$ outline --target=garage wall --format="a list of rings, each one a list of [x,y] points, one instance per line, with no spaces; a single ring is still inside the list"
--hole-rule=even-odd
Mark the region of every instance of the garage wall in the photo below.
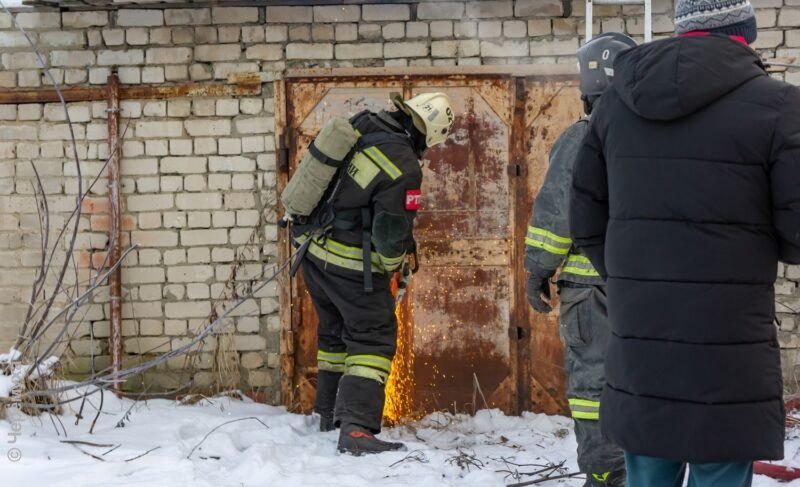
[[[305,7],[301,6],[19,13],[15,17],[38,46],[57,81],[65,86],[102,86],[114,67],[124,85],[224,81],[231,73],[264,72],[275,78],[286,69],[302,67],[435,66],[494,64],[573,63],[583,30],[583,0],[503,0]],[[271,83],[264,83],[261,96],[124,101],[122,108],[123,150],[122,179],[124,239],[140,246],[130,254],[123,271],[125,359],[134,362],[185,343],[210,313],[213,299],[223,294],[237,255],[243,256],[236,275],[243,283],[268,271],[276,260],[274,104]],[[78,183],[62,108],[51,104],[0,105],[0,346],[7,347],[18,333],[38,257],[38,222],[32,190],[30,160],[39,163],[55,222],[62,221],[73,207]],[[184,384],[190,376],[198,386],[226,382],[260,390],[268,401],[279,402],[279,330],[276,286],[269,286],[226,329],[225,344],[205,343],[190,368],[182,361],[171,362],[131,387],[165,389]],[[762,30],[756,47],[767,57],[796,57],[800,51],[800,1],[754,0]],[[13,28],[10,16],[0,13],[0,89],[48,87],[24,36]],[[70,104],[70,112],[87,181],[100,171],[108,152],[104,102]],[[72,372],[81,373],[107,365],[108,308],[102,291],[95,299],[70,348]],[[101,181],[85,204],[77,258],[79,278],[104,259],[107,223],[106,185]],[[780,302],[781,338],[789,383],[794,385],[800,338],[795,332],[795,310],[800,310],[800,267],[780,267],[776,289]],[[597,7],[595,32],[625,31],[639,38],[643,31],[640,7]],[[656,0],[654,24],[657,36],[672,32],[672,1]],[[789,73],[788,81],[800,81],[797,73]]]

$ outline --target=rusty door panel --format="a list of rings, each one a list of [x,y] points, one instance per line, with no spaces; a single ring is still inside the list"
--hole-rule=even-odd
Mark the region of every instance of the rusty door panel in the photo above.
[[[507,411],[515,411],[513,390],[499,390],[505,381],[513,381],[511,365],[510,343],[508,335],[509,292],[507,266],[448,265],[439,267],[428,263],[415,277],[413,282],[414,368],[415,387],[413,397],[416,411],[429,411],[447,409],[461,411],[473,411],[476,406],[484,407],[483,403],[474,404],[476,382],[487,397],[488,407],[498,407]]]
[[[564,409],[562,352],[555,319],[532,316],[524,296],[523,242],[532,201],[545,174],[546,156],[555,137],[576,118],[581,105],[571,84],[565,88],[564,81],[521,81],[510,76],[372,77],[350,77],[338,78],[293,78],[286,85],[287,125],[290,171],[294,168],[323,123],[333,116],[350,116],[364,109],[375,110],[389,107],[388,94],[400,90],[407,96],[426,91],[445,91],[452,99],[456,116],[454,134],[446,143],[427,151],[423,174],[423,200],[414,229],[422,266],[398,311],[401,343],[387,391],[388,415],[417,414],[439,409],[471,410],[485,405],[475,395],[478,384],[488,405],[512,413],[529,409],[556,412]],[[301,410],[309,411],[313,399],[316,370],[316,314],[300,279],[295,279],[291,291],[291,326],[294,338],[293,399]],[[529,331],[519,336],[518,329]]]
[[[525,81],[524,112],[521,149],[524,153],[524,169],[525,185],[520,185],[519,210],[516,221],[518,235],[523,235],[526,230],[533,202],[543,182],[548,164],[548,157],[553,144],[563,130],[580,118],[582,111],[579,91],[574,83],[552,82],[529,79]],[[520,311],[524,321],[530,324],[528,339],[521,344],[529,355],[526,359],[527,377],[528,400],[531,409],[552,414],[568,412],[563,364],[563,347],[559,337],[558,306],[547,316],[534,313],[527,304]],[[525,274],[517,280],[518,292],[524,292]],[[524,247],[523,239],[519,239],[517,244]]]
[[[422,258],[422,270],[415,276],[412,288],[414,342],[414,405],[416,410],[426,412],[439,409],[470,411],[485,404],[474,404],[476,384],[480,385],[489,407],[497,407],[509,412],[517,412],[515,351],[508,334],[511,291],[509,250],[512,243],[509,222],[510,199],[508,166],[511,130],[509,101],[513,83],[499,80],[492,83],[480,82],[443,88],[433,85],[415,85],[411,93],[444,90],[450,97],[456,117],[452,135],[445,144],[431,148],[426,154],[422,193],[423,199],[415,231]]]

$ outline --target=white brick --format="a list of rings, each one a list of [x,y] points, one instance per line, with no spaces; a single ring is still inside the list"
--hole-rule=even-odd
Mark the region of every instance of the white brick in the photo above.
[[[6,53],[2,54],[2,66],[8,70],[13,70],[31,68],[35,69],[42,67],[36,54],[37,53],[29,52],[18,52],[14,53]]]
[[[384,57],[389,58],[423,57],[428,56],[428,47],[426,42],[398,42],[396,43],[386,43],[384,46]],[[425,5],[424,3],[419,6]]]
[[[255,136],[253,137],[246,137],[242,138],[242,153],[262,153],[265,149],[264,137],[260,136]]]
[[[239,114],[239,110],[240,100],[234,99],[221,99],[217,100],[216,99],[215,110],[216,115],[221,116],[234,116]]]
[[[569,39],[539,40],[530,42],[530,56],[536,56],[570,55],[574,55],[578,48],[578,37]]]
[[[347,5],[335,6],[313,6],[313,22],[318,23],[343,22],[358,22],[360,19],[360,7],[357,5]]]
[[[61,27],[61,14],[56,12],[51,12],[47,13],[43,12],[38,12],[28,13],[22,12],[17,14],[16,19],[17,24],[24,29],[28,30],[37,29],[35,30],[58,29]]]
[[[192,174],[184,177],[184,189],[189,192],[204,191],[208,188],[207,187],[206,180],[204,175]]]
[[[214,274],[212,266],[171,266],[167,272],[169,282],[174,283],[182,282],[184,283],[195,282],[193,283],[205,282],[212,278]],[[190,294],[189,294],[189,298],[197,299]]]
[[[140,26],[144,27],[153,26],[161,26],[164,22],[164,16],[161,10],[121,9],[117,11],[117,25],[123,27]]]
[[[138,216],[138,225],[139,229],[146,230],[152,230],[160,228],[162,226],[161,219],[161,214],[158,212],[150,212],[146,213],[140,213]],[[139,190],[140,194],[141,193],[146,191]],[[158,190],[156,187],[156,191]]]
[[[192,283],[187,285],[187,297],[190,299],[206,299],[210,298],[209,286],[205,284]],[[206,267],[211,271],[212,270],[210,267]]]
[[[231,131],[231,125],[229,120],[223,120],[189,120],[185,121],[185,125],[187,133],[192,136],[210,136],[229,135]]]
[[[97,64],[105,66],[120,65],[141,65],[144,61],[144,53],[142,50],[134,49],[135,50],[118,51],[102,50],[97,53]]]
[[[563,15],[563,4],[562,0],[516,0],[515,11],[515,15],[518,17],[533,17],[537,16],[542,17],[559,17]],[[581,4],[584,2],[576,2]]]
[[[513,57],[528,56],[528,41],[505,41],[497,43],[488,41],[481,41],[480,45],[481,52],[481,56],[486,57]]]
[[[233,262],[235,254],[233,249],[223,248],[212,248],[212,260],[215,262]]]
[[[191,113],[191,101],[184,99],[174,99],[168,101],[167,112],[168,117],[177,117],[182,118],[189,117]]]
[[[171,231],[133,231],[131,234],[131,241],[133,244],[137,244],[143,247],[175,247],[178,243],[178,233]],[[153,198],[153,195],[148,195],[147,198]]]
[[[125,176],[132,175],[152,175],[156,173],[158,168],[158,163],[157,159],[131,159],[123,158],[120,170],[121,174]]]
[[[325,43],[291,43],[286,46],[286,59],[333,59],[333,44]]]
[[[191,25],[205,25],[211,23],[211,11],[207,8],[200,9],[166,9],[164,12],[164,17],[167,25],[176,25],[180,26]]]
[[[224,44],[220,45],[208,45],[196,46],[194,52],[194,57],[196,61],[202,61],[206,62],[211,61],[225,61],[238,60],[241,55],[241,48],[240,44]]]
[[[259,335],[234,335],[234,348],[239,351],[263,351],[266,347],[267,343],[265,338]],[[261,387],[272,385],[271,377],[266,372],[260,371],[252,371],[249,373],[250,379],[250,385],[254,387],[259,387],[254,384],[265,384]]]
[[[211,304],[207,301],[194,301],[190,302],[165,303],[165,314],[167,318],[205,318],[211,313]]]
[[[173,249],[164,251],[164,264],[167,266],[171,266],[184,263],[186,262],[186,253],[184,249]]]
[[[221,138],[218,142],[218,151],[220,155],[232,155],[241,154],[242,150],[241,139],[235,138]]]
[[[157,195],[129,195],[127,198],[127,202],[126,209],[132,212],[136,212],[160,210],[169,209],[173,207],[173,195],[169,194],[161,194]]]
[[[404,21],[410,19],[410,6],[403,4],[394,5],[368,4],[362,5],[362,15],[364,21]]]
[[[498,21],[483,21],[478,24],[478,36],[481,38],[493,38],[502,36],[502,22]]]
[[[460,20],[464,18],[464,4],[459,2],[424,2],[417,5],[417,18],[424,20],[429,20],[452,19]]]
[[[163,174],[177,174],[202,173],[206,172],[206,157],[166,157],[161,160],[160,172]]]
[[[396,40],[401,39],[405,37],[405,23],[398,22],[384,25],[382,29],[382,34],[384,39],[389,40]]]
[[[53,47],[83,47],[86,41],[83,32],[65,31],[58,31],[54,32],[44,32],[40,35],[40,39],[43,44]]]
[[[311,23],[313,20],[313,14],[312,7],[298,6],[268,6],[266,9],[266,17],[267,23]]]
[[[50,61],[52,66],[70,66],[74,67],[83,66],[90,66],[95,64],[95,54],[90,51],[52,51],[50,54]],[[2,45],[2,33],[0,33],[0,45]]]
[[[0,140],[6,141],[11,140],[34,140],[36,137],[36,127],[24,125],[0,125]]]
[[[4,48],[21,47],[29,47],[29,43],[24,34],[17,32],[0,32],[0,46],[3,46]],[[31,40],[36,41],[36,35],[31,33]]]
[[[224,194],[224,207],[227,209],[249,209],[255,207],[254,193],[248,192],[246,193],[228,193]]]
[[[169,142],[169,151],[170,155],[177,156],[183,156],[192,154],[192,139],[171,139]]]
[[[183,124],[179,121],[142,121],[136,123],[135,130],[136,137],[146,138],[179,137],[183,135]]]
[[[130,28],[132,29],[127,29],[125,34],[126,38],[126,42],[131,45],[139,46],[143,46],[149,44],[149,31],[144,28]]]
[[[166,281],[164,269],[159,267],[130,267],[124,269],[121,274],[122,283],[126,284],[161,283]]]
[[[256,7],[216,7],[212,9],[212,24],[234,24],[255,23],[259,22],[259,9]]]
[[[453,37],[453,23],[450,21],[435,21],[430,23],[431,37],[436,38],[449,37]],[[524,29],[524,22],[523,24],[522,24]]]
[[[383,45],[380,43],[360,43],[358,44],[337,44],[335,47],[337,59],[378,59],[382,57],[383,49]]]
[[[147,155],[152,156],[163,156],[168,154],[168,140],[159,139],[157,140],[149,140],[145,141],[145,151]]]
[[[199,211],[193,211],[188,213],[188,228],[211,228],[211,218],[209,212]]]
[[[187,47],[176,47],[174,48],[152,48],[147,50],[146,55],[146,60],[147,64],[181,64],[188,63],[192,57],[192,49]]]
[[[223,245],[228,243],[228,237],[227,230],[221,229],[214,229],[212,230],[181,230],[180,235],[181,245],[185,246],[204,245]]]
[[[177,209],[186,210],[211,209],[219,209],[222,205],[222,195],[219,193],[180,193],[175,196]]]
[[[254,59],[272,61],[283,59],[283,46],[279,44],[263,44],[259,45],[251,46],[246,49],[245,56],[248,59]]]
[[[243,157],[209,157],[209,170],[213,172],[251,172],[255,170],[255,161],[249,158]]]
[[[143,83],[149,83],[153,84],[162,83],[165,81],[164,68],[160,66],[143,67],[141,74],[141,78]]]
[[[428,37],[428,24],[424,22],[406,22],[406,37],[411,38],[421,38]]]
[[[120,82],[124,84],[139,84],[141,81],[141,69],[137,67],[122,67],[118,70],[118,74]],[[137,116],[141,116],[141,110]]]
[[[90,27],[101,27],[108,24],[108,12],[102,11],[82,11],[78,12],[66,12],[62,13],[63,28],[76,28],[80,29]]]
[[[431,53],[432,57],[442,57],[447,58],[452,57],[456,57],[458,52],[458,47],[459,41],[433,41],[431,45]]]
[[[255,118],[237,119],[236,122],[236,129],[241,134],[257,134],[274,133],[274,117],[253,117]]]

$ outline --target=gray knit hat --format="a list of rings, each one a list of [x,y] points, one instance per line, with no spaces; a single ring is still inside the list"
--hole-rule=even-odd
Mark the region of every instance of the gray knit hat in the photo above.
[[[744,37],[747,42],[751,44],[757,39],[757,27],[755,13],[749,0],[678,0],[676,5],[675,22],[676,33],[680,34],[695,31],[703,31],[731,35],[738,35]]]

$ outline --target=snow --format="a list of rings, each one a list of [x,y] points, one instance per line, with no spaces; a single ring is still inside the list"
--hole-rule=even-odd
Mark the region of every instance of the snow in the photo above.
[[[448,486],[471,487],[497,487],[518,481],[499,470],[533,471],[534,467],[509,467],[504,461],[522,464],[564,463],[571,472],[577,471],[571,419],[525,412],[521,417],[509,417],[496,410],[479,411],[475,416],[436,413],[412,424],[386,429],[380,437],[406,443],[410,451],[359,457],[336,454],[337,432],[319,433],[312,417],[288,413],[285,409],[226,397],[201,400],[192,406],[164,399],[135,402],[104,393],[103,407],[92,434],[88,433],[101,399],[97,393],[89,397],[78,426],[75,419],[81,401],[70,402],[56,422],[45,416],[34,419],[8,408],[6,420],[0,421],[0,455],[3,486],[106,487],[110,485],[160,487],[275,486],[300,487],[322,485],[328,487],[399,486],[430,487]],[[755,487],[789,486],[800,487],[800,481],[782,484],[764,477],[756,477]],[[483,465],[461,468],[455,460],[459,454]],[[798,454],[800,440],[787,443],[787,457]],[[579,479],[543,484],[576,487],[583,484]],[[3,458],[13,447],[22,456],[16,463]],[[69,444],[62,441],[84,441],[92,444]]]
[[[0,354],[0,363],[6,363],[18,361],[21,357],[21,352],[15,348],[11,348],[8,353]]]
[[[0,399],[5,398],[9,398],[12,391],[25,375],[34,365],[25,365],[14,362],[20,358],[19,352],[12,348],[9,353],[0,355],[0,364],[9,364],[10,370],[8,375],[4,375],[0,372]],[[29,375],[31,379],[49,376],[59,361],[58,357],[52,356],[39,362],[36,366],[36,370]]]

